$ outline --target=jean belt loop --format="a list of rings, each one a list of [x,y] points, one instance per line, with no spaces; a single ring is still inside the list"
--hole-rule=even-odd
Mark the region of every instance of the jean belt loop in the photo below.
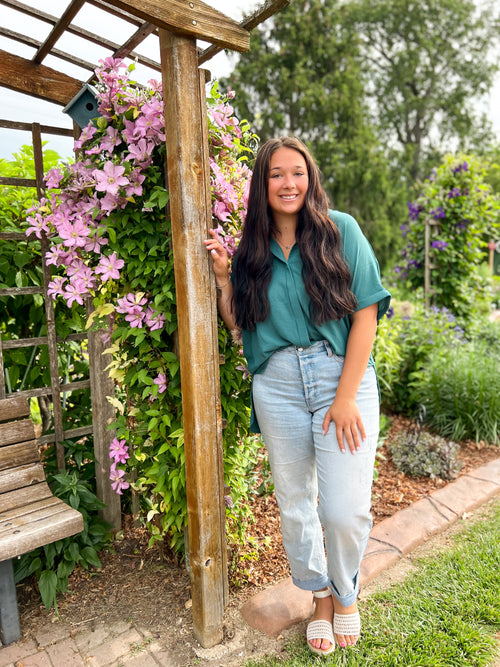
[[[324,343],[326,352],[328,357],[334,356],[333,355],[333,350],[330,343],[329,342],[325,340]]]

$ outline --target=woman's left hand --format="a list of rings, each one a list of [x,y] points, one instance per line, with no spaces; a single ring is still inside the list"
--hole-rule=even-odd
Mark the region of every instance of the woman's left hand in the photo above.
[[[361,446],[361,441],[366,440],[366,435],[360,412],[357,404],[354,399],[344,399],[338,395],[326,413],[323,423],[323,432],[326,436],[331,422],[335,422],[336,434],[340,449],[344,454],[346,440],[350,451],[354,454]]]

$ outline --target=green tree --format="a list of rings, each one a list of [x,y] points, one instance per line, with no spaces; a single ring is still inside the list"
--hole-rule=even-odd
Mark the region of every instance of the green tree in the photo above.
[[[235,106],[237,115],[248,120],[262,140],[285,134],[295,135],[307,144],[317,161],[323,175],[325,187],[335,207],[349,212],[357,218],[371,241],[382,266],[390,262],[397,246],[398,236],[391,228],[389,220],[399,220],[405,213],[397,209],[404,200],[391,180],[387,162],[369,121],[360,69],[359,40],[353,28],[346,28],[347,9],[337,0],[295,0],[287,8],[252,32],[250,52],[241,55],[231,75],[220,83],[236,90]]]
[[[352,22],[352,29],[356,29],[365,46],[363,50],[365,66],[363,72],[381,135],[387,144],[397,146],[412,182],[424,175],[430,164],[434,163],[444,154],[458,148],[469,151],[479,148],[490,136],[491,127],[478,103],[488,93],[498,65],[489,57],[498,37],[499,21],[493,10],[493,3],[482,3],[480,9],[474,0],[383,0],[374,3],[370,0],[357,0],[348,5]]]

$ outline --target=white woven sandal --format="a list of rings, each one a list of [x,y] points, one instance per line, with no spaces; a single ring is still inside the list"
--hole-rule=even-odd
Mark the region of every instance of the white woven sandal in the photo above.
[[[360,636],[360,629],[361,625],[359,611],[351,614],[341,614],[335,613],[333,621],[333,631],[335,635],[354,636]]]
[[[331,654],[335,649],[335,640],[334,640],[332,624],[328,621],[324,620],[314,620],[308,624],[306,633],[307,643],[310,650],[314,653],[325,656]],[[327,649],[323,649],[314,647],[309,642],[314,639],[327,639],[332,645]],[[325,598],[331,596],[331,591],[328,589],[323,591],[313,591],[313,596],[316,598]]]

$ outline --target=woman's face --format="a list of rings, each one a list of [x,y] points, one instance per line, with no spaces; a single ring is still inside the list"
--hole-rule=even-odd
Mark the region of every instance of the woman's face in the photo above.
[[[306,161],[300,152],[288,147],[280,147],[271,155],[268,178],[268,199],[269,205],[274,215],[296,216],[303,206],[309,183]]]

